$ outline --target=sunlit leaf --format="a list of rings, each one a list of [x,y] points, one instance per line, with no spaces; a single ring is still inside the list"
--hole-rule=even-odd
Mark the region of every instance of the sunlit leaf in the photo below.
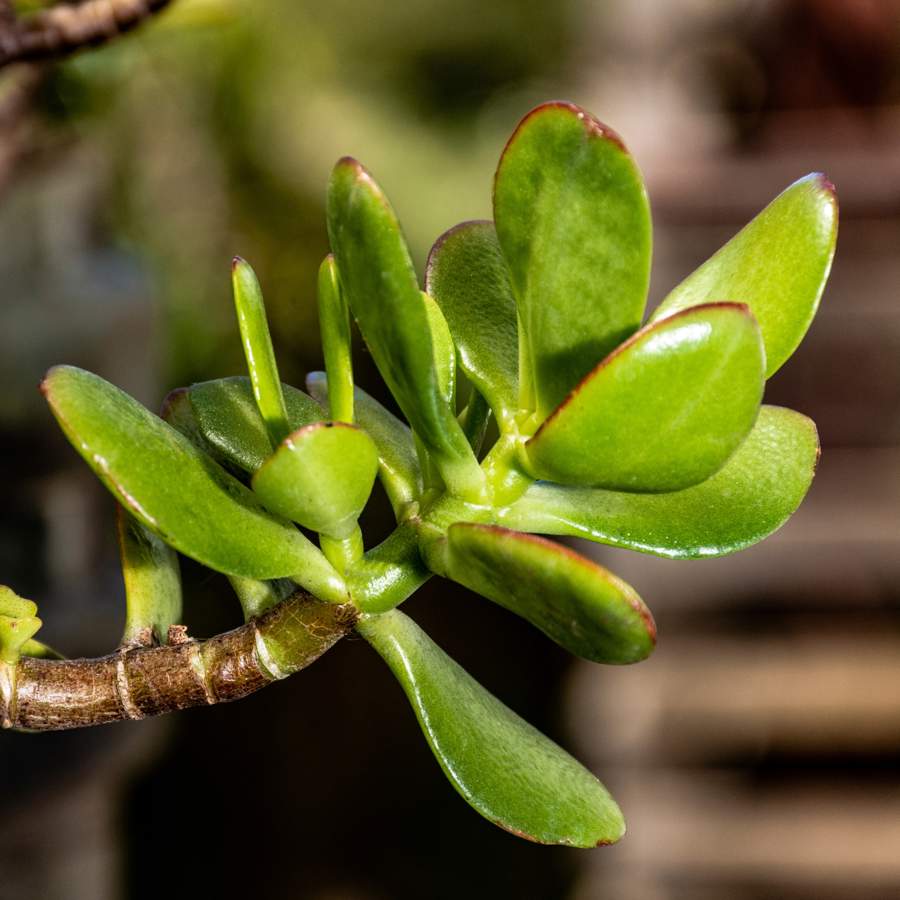
[[[50,370],[42,386],[53,412],[69,440],[120,503],[131,514],[177,550],[217,571],[261,579],[293,576],[319,596],[334,600],[344,595],[343,582],[314,545],[291,524],[267,513],[256,496],[185,438],[122,391],[94,374],[62,365]]]
[[[256,402],[264,423],[271,446],[275,447],[290,432],[285,405],[267,321],[262,293],[256,276],[249,264],[239,257],[235,257],[232,266],[234,302],[248,369]]]
[[[541,419],[552,411],[581,378],[640,325],[649,281],[651,238],[649,207],[640,173],[618,136],[583,110],[569,103],[553,102],[539,106],[523,119],[505,148],[497,170],[494,189],[494,216],[499,242],[510,271],[524,342],[525,358],[519,362],[533,371],[534,403]]]
[[[467,495],[481,495],[483,476],[452,409],[441,389],[435,366],[429,317],[418,286],[412,263],[395,215],[383,193],[366,170],[356,161],[345,157],[335,166],[329,186],[327,204],[328,232],[340,275],[341,285],[377,367],[410,424],[436,461],[444,479],[452,491]]]
[[[312,530],[339,539],[347,538],[354,529],[358,517],[368,500],[378,470],[378,454],[372,439],[362,430],[346,423],[323,422],[305,426],[290,434],[253,476],[252,487],[268,508]]]
[[[614,352],[586,377],[526,444],[522,463],[537,477],[567,484],[591,485],[630,491],[673,491],[701,482],[720,468],[748,434],[756,418],[764,386],[765,357],[757,325],[744,305],[713,304],[691,309],[648,326]]]
[[[422,494],[422,482],[412,434],[408,426],[392,414],[373,398],[357,387],[354,392],[354,404],[356,421],[374,441],[378,451],[379,461],[379,476],[396,514]],[[308,375],[306,383],[310,394],[325,407],[328,403],[328,385],[326,373],[314,372]]]
[[[333,389],[329,398],[330,418],[336,421],[353,423],[353,380],[349,308],[341,290],[336,266],[333,256],[328,255],[320,267],[318,277],[318,311],[325,364]]]
[[[741,550],[761,540],[780,527],[796,510],[812,482],[819,449],[815,426],[809,418],[788,409],[763,405],[752,432],[720,471],[700,484],[678,492],[657,494],[635,494],[555,485],[541,482],[532,485],[521,499],[501,514],[501,521],[510,527],[539,533],[579,536],[612,545],[674,558],[719,556]]]
[[[518,345],[516,309],[508,271],[500,249],[493,223],[486,221],[463,222],[441,236],[431,250],[426,268],[426,290],[439,304],[455,341],[462,370],[488,402],[503,426],[510,425],[518,408]]]
[[[541,843],[586,847],[615,842],[623,835],[625,828],[621,812],[605,788],[588,770],[490,694],[435,644],[412,620],[397,611],[365,618],[357,628],[389,665],[412,705],[430,747],[449,780],[469,804],[490,821],[519,836]]]
[[[768,377],[777,371],[798,346],[814,317],[829,273],[836,243],[838,220],[837,200],[833,185],[821,174],[810,174],[791,185],[714,255],[668,295],[652,316],[658,320],[685,308],[713,301],[727,300],[747,304],[759,323],[766,349]]]
[[[496,526],[460,523],[448,529],[447,572],[449,577],[526,619],[571,653],[597,662],[619,664],[633,663],[647,657],[655,646],[656,630],[651,614],[633,588],[607,570],[574,552],[551,541]]]

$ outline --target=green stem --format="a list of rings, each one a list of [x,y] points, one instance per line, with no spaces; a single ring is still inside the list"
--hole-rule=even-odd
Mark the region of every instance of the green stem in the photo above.
[[[319,539],[321,548],[327,559],[341,575],[345,575],[349,567],[363,556],[364,550],[363,536],[358,524],[355,524],[350,534],[343,538],[337,538],[324,534],[320,534]]]

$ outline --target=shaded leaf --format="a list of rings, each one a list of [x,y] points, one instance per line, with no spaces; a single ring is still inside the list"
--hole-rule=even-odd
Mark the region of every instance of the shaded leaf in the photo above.
[[[256,406],[250,381],[247,377],[230,377],[195,384],[188,389],[196,424],[202,438],[219,460],[249,473],[254,473],[273,452],[263,422]],[[291,430],[323,420],[325,416],[323,409],[310,397],[298,389],[286,385],[282,385]]]
[[[392,414],[373,398],[357,387],[354,391],[355,418],[357,422],[375,442],[379,458],[379,476],[393,507],[395,514],[399,514],[405,506],[417,499],[422,491],[421,477],[413,437],[409,427]],[[325,407],[328,403],[328,385],[326,373],[314,372],[308,375],[306,383],[310,394]]]
[[[324,422],[305,426],[289,435],[253,476],[252,487],[268,508],[312,530],[339,539],[347,538],[354,529],[358,517],[368,500],[378,470],[378,455],[373,441],[364,431],[345,423]]]
[[[79,369],[61,366],[51,369],[41,386],[54,414],[72,444],[126,510],[180,552],[217,571],[260,579],[294,577],[315,593],[328,599],[345,597],[342,581],[315,546],[292,525],[266,512],[255,495],[182,436],[124,392],[99,377]]]
[[[397,611],[364,618],[357,628],[388,664],[406,693],[433,753],[450,781],[467,802],[490,821],[519,836],[542,843],[586,847],[617,841],[626,830],[620,809],[601,783],[583,766],[485,690],[435,644],[413,621]]]
[[[499,515],[504,524],[514,528],[546,534],[580,536],[611,545],[673,558],[694,558],[726,555],[758,542],[780,527],[796,510],[811,484],[818,455],[818,440],[814,423],[799,413],[779,407],[763,406],[752,432],[720,471],[700,484],[678,492],[657,494],[635,494],[534,483],[520,500]]]
[[[694,308],[646,327],[610,355],[587,376],[525,445],[523,463],[534,476],[562,483],[644,492],[677,490],[703,481],[720,468],[748,434],[756,418],[764,386],[765,357],[757,325],[745,306],[734,304],[713,304]]]
[[[449,577],[526,619],[571,653],[596,662],[619,664],[633,663],[647,657],[655,647],[656,631],[651,614],[633,588],[602,567],[572,551],[553,542],[516,531],[489,525],[459,523],[451,526],[447,534],[447,573]]]
[[[177,554],[156,535],[118,506],[117,511],[117,532],[126,596],[126,620],[122,644],[147,643],[146,638],[152,633],[160,644],[166,644],[169,627],[180,622],[182,611],[181,581]]]
[[[488,402],[503,426],[509,427],[518,408],[518,344],[516,308],[508,271],[500,249],[493,223],[489,221],[463,222],[443,234],[431,249],[426,268],[426,290],[439,304],[448,324],[458,351],[460,367]]]
[[[822,174],[810,174],[791,185],[713,256],[670,293],[653,314],[652,320],[657,321],[682,309],[713,301],[727,300],[747,304],[759,323],[766,349],[768,377],[778,370],[798,346],[814,317],[829,273],[836,243],[838,220],[837,200],[833,185]]]
[[[505,148],[497,170],[494,188],[494,216],[499,242],[510,271],[526,356],[519,364],[532,370],[535,394],[533,405],[541,419],[557,406],[580,379],[640,325],[649,281],[651,238],[649,206],[640,173],[618,136],[583,110],[569,103],[554,102],[537,107],[522,120]]]
[[[235,257],[232,264],[232,273],[235,308],[254,396],[271,445],[273,449],[290,431],[285,404],[268,326],[262,293],[256,276],[249,264],[239,257]]]

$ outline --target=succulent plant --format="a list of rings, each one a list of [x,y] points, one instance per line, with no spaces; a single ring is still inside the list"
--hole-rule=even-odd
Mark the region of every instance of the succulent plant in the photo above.
[[[127,596],[126,632],[116,653],[96,660],[61,660],[36,640],[36,607],[5,588],[0,595],[0,715],[5,726],[39,730],[101,723],[238,698],[304,667],[354,628],[380,653],[404,689],[435,757],[456,789],[483,816],[514,833],[539,842],[586,846],[615,842],[625,831],[619,807],[595,776],[491,695],[438,647],[398,606],[434,574],[452,579],[527,620],[573,654],[599,663],[628,664],[648,657],[657,639],[652,615],[634,590],[604,567],[541,535],[573,536],[668,557],[697,558],[733,553],[764,538],[788,520],[810,485],[819,451],[815,425],[800,413],[761,404],[765,381],[795,350],[815,314],[834,252],[838,216],[833,186],[820,174],[796,181],[665,299],[642,327],[652,251],[649,206],[639,170],[616,134],[571,103],[548,103],[525,116],[502,153],[494,185],[494,221],[463,222],[437,239],[428,260],[423,293],[393,210],[371,175],[353,158],[338,161],[328,187],[327,216],[331,249],[319,272],[318,301],[326,372],[311,373],[304,392],[279,381],[259,283],[247,262],[233,261],[234,298],[250,376],[207,381],[169,394],[160,419],[101,377],[69,366],[51,369],[42,388],[66,436],[120,503],[119,536]],[[203,642],[190,639],[180,621],[182,604],[177,552],[230,577],[247,624]],[[354,384],[351,362],[351,315],[406,423]],[[379,477],[398,523],[389,538],[367,550],[357,521]],[[492,415],[497,439],[481,450]]]

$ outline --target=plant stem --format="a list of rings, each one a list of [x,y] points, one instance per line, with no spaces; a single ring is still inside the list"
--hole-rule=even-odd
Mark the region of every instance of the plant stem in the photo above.
[[[0,663],[0,721],[3,727],[39,731],[67,729],[140,718],[186,708],[236,700],[308,666],[353,628],[360,614],[353,606],[324,603],[303,592],[298,592],[267,613],[234,630],[203,641],[189,640],[178,626],[170,629],[170,643],[162,647],[122,647],[117,653],[96,659],[62,660],[22,658],[15,664]]]

